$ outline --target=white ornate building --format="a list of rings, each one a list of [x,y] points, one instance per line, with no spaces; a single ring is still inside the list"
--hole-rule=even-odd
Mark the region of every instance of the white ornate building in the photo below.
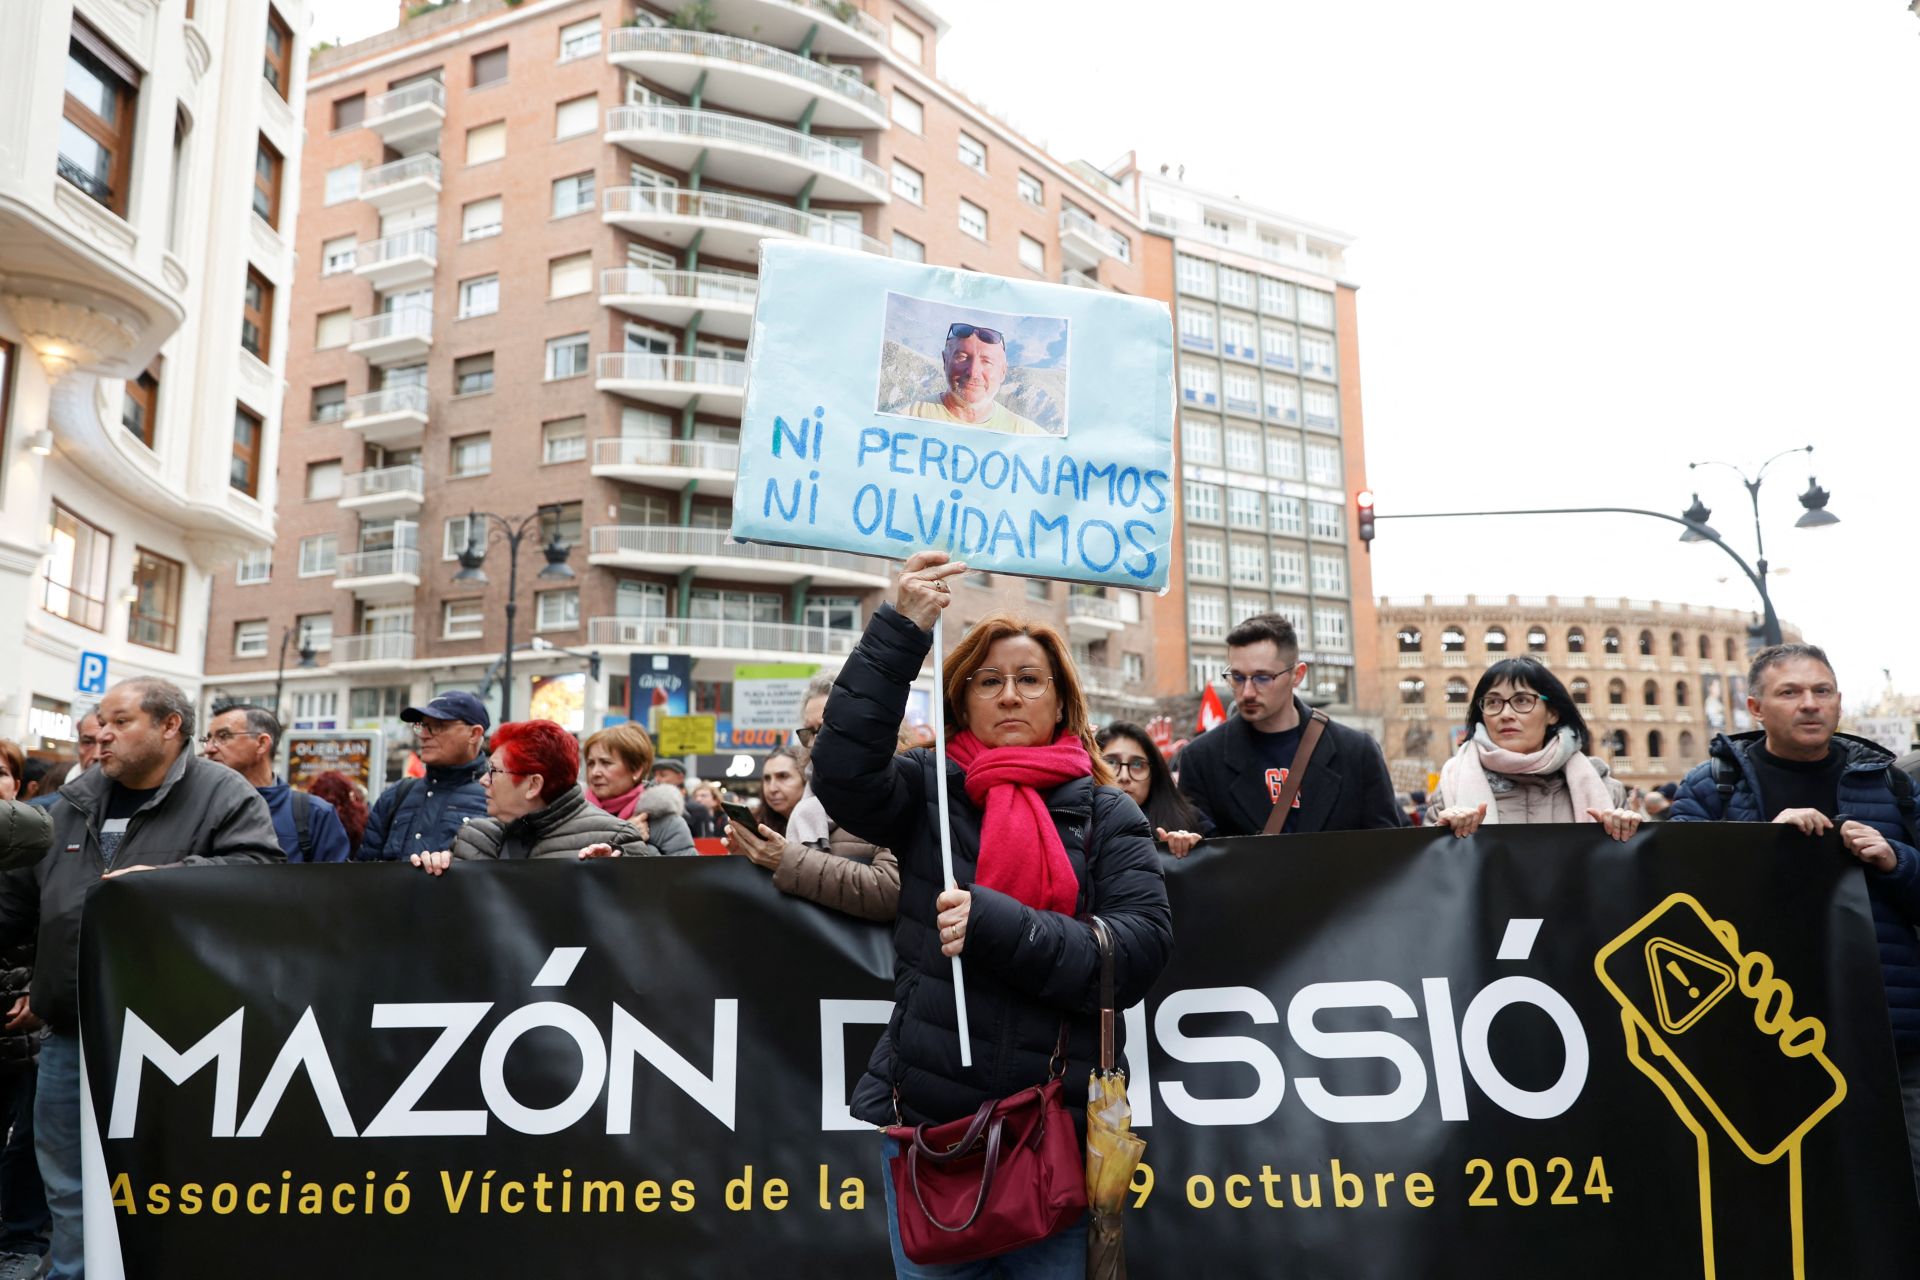
[[[91,684],[138,674],[162,675],[197,693],[203,667],[210,574],[271,546],[297,195],[308,20],[306,0],[37,0],[7,5],[0,51],[0,650],[11,658],[0,673],[0,732],[32,749],[63,750]]]

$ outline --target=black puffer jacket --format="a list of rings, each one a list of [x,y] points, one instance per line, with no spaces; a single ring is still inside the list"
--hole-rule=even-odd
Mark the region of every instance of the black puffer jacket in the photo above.
[[[910,687],[930,648],[930,636],[888,605],[877,612],[838,677],[812,757],[814,790],[833,820],[896,852],[902,884],[894,935],[896,1002],[889,1030],[853,1100],[855,1117],[878,1126],[894,1122],[889,1095],[897,1085],[901,1115],[908,1123],[941,1122],[972,1114],[981,1103],[1045,1081],[1063,1018],[1071,1023],[1064,1083],[1076,1123],[1083,1123],[1086,1082],[1097,1051],[1098,953],[1085,920],[1033,908],[973,882],[983,815],[966,796],[963,770],[949,763],[949,809],[956,880],[973,893],[963,960],[973,1066],[960,1066],[951,962],[941,954],[934,902],[942,887],[934,753],[922,749],[895,756],[895,738]],[[1115,934],[1117,1005],[1123,1009],[1143,998],[1171,957],[1172,915],[1148,824],[1135,804],[1119,789],[1078,778],[1047,794],[1047,804],[1081,885],[1077,913],[1101,915]]]

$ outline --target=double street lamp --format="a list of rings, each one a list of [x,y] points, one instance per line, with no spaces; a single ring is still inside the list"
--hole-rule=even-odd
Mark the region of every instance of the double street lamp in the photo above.
[[[560,538],[558,528],[559,504],[544,504],[528,515],[513,520],[494,513],[468,512],[468,546],[457,556],[461,567],[453,577],[453,582],[483,585],[489,580],[482,567],[489,546],[497,541],[506,544],[509,569],[505,646],[501,661],[502,679],[500,722],[511,720],[517,591],[518,552],[527,534],[541,529],[550,517],[554,523],[543,552],[546,563],[536,576],[543,581],[574,580],[575,574],[567,562],[572,548]]]
[[[284,723],[286,719],[282,705],[288,647],[296,629],[295,625],[289,624],[284,628],[279,648],[273,707],[274,715]],[[298,669],[314,669],[317,652],[311,645],[309,629],[302,625],[299,630]]]

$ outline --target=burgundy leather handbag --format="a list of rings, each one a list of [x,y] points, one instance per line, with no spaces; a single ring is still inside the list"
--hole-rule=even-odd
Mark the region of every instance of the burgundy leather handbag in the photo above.
[[[1087,1213],[1084,1158],[1057,1072],[1045,1083],[981,1105],[973,1116],[936,1125],[896,1126],[887,1131],[901,1149],[890,1161],[902,1248],[912,1262],[927,1265],[952,1264],[1000,1256],[1050,1237]]]

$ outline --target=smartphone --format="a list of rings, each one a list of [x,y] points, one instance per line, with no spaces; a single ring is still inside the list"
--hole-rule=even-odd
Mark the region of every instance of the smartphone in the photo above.
[[[752,810],[747,806],[732,802],[722,802],[722,808],[730,820],[739,824],[747,830],[757,834],[758,822]]]

